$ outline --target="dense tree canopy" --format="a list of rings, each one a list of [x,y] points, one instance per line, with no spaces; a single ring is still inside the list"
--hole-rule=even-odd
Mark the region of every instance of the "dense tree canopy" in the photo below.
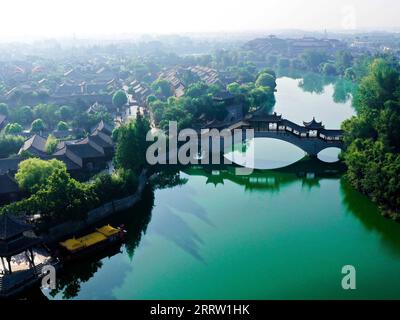
[[[312,50],[307,50],[301,57],[303,62],[306,67],[313,71],[319,71],[320,65],[323,63],[328,61],[328,57],[326,53],[322,51]]]
[[[21,189],[33,193],[40,189],[46,182],[52,173],[57,169],[63,168],[66,165],[62,162],[54,159],[49,161],[42,160],[38,158],[31,158],[21,162],[19,165],[18,171],[15,177],[18,184]]]
[[[353,186],[370,197],[384,207],[394,217],[399,217],[400,209],[400,108],[400,74],[398,64],[389,59],[375,59],[370,66],[368,75],[362,80],[354,102],[358,111],[358,115],[344,122],[342,126],[345,132],[345,138],[346,149],[342,155],[348,167],[347,177]]]
[[[113,137],[117,143],[114,161],[116,168],[124,170],[131,170],[136,173],[140,172],[140,170],[146,166],[147,162],[145,156],[149,144],[146,140],[146,136],[150,129],[150,125],[147,119],[146,119],[139,113],[137,113],[136,119],[115,129],[113,133]]]
[[[14,134],[21,133],[23,131],[23,127],[18,123],[8,123],[5,128],[5,133],[8,134]]]
[[[173,92],[170,84],[167,80],[163,79],[157,79],[156,81],[152,83],[151,87],[152,89],[156,94],[158,96],[161,98],[166,99],[171,96],[173,96]]]
[[[1,134],[0,137],[0,158],[5,158],[18,153],[18,152],[23,145],[25,140],[24,138],[20,136],[10,135],[5,135]]]
[[[45,122],[41,119],[37,119],[33,121],[31,125],[31,132],[38,133],[42,131],[46,128]]]
[[[63,121],[59,121],[57,125],[57,130],[60,131],[65,131],[69,129],[69,125],[65,122]]]
[[[126,104],[127,104],[128,101],[127,96],[125,92],[121,90],[118,91],[114,93],[112,100],[113,105],[117,108],[120,108]]]

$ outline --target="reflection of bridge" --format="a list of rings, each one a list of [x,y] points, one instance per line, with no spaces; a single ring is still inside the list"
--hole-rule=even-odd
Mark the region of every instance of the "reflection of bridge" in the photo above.
[[[302,185],[310,188],[318,186],[320,179],[338,179],[345,169],[343,163],[326,163],[314,158],[305,158],[287,167],[276,170],[254,170],[250,175],[242,176],[237,176],[233,166],[227,165],[193,166],[181,169],[184,173],[191,175],[207,177],[207,183],[216,185],[223,184],[227,181],[243,186],[246,190],[265,190],[274,191],[297,182],[300,180]]]
[[[290,143],[302,149],[310,156],[315,156],[324,149],[331,148],[343,148],[342,131],[325,129],[322,123],[316,121],[315,118],[310,122],[304,122],[302,127],[301,126],[283,118],[275,113],[271,114],[266,113],[261,110],[261,111],[254,113],[243,120],[228,127],[229,130],[239,129],[237,130],[254,129],[254,138],[270,138],[282,140]]]

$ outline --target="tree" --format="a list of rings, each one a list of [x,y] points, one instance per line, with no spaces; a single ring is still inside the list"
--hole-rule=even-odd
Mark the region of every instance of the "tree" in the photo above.
[[[241,89],[240,84],[239,84],[236,82],[229,84],[227,86],[228,93],[229,92],[233,94],[239,94],[241,93]]]
[[[25,140],[24,138],[20,136],[10,135],[2,135],[4,134],[0,135],[0,158],[6,158],[14,154],[17,154],[20,149],[23,145]]]
[[[171,96],[173,96],[173,92],[170,84],[167,80],[163,79],[157,79],[156,81],[152,83],[151,87],[156,93],[158,95],[165,99],[166,99]]]
[[[304,53],[303,53],[301,57],[303,62],[307,68],[313,71],[318,71],[319,68],[322,63],[327,62],[328,58],[327,54],[326,53],[322,51],[309,50]]]
[[[120,108],[127,104],[128,101],[126,93],[122,90],[118,90],[113,96],[112,101],[113,105],[117,108]]]
[[[368,74],[362,80],[355,101],[358,114],[351,119],[343,122],[345,149],[342,156],[348,168],[346,177],[354,187],[368,196],[380,205],[394,218],[400,219],[400,185],[399,181],[400,171],[400,103],[399,99],[400,85],[400,74],[398,63],[388,59],[379,58],[374,60],[370,66]]]
[[[73,109],[71,107],[67,106],[63,106],[58,110],[59,118],[63,121],[65,121],[72,120],[74,113]]]
[[[45,125],[44,121],[41,119],[37,119],[33,121],[31,125],[31,132],[38,133],[44,130],[46,126]]]
[[[275,103],[274,92],[268,87],[259,86],[250,91],[250,95],[252,100],[252,106],[255,108],[264,108],[268,110],[272,108],[273,107]]]
[[[262,72],[258,77],[256,81],[256,87],[268,87],[275,91],[276,88],[276,78],[275,76],[270,74],[271,73]]]
[[[65,131],[69,130],[69,126],[66,122],[62,121],[58,122],[57,126],[57,130],[60,131]]]
[[[20,107],[13,109],[10,113],[10,117],[13,122],[17,122],[26,125],[32,122],[34,115],[32,110],[30,106],[22,106],[24,107]]]
[[[59,119],[58,114],[58,107],[52,104],[37,104],[33,109],[34,114],[35,118],[40,119],[41,119],[50,127],[56,126],[55,125]]]
[[[325,63],[322,70],[323,74],[327,76],[336,76],[337,74],[336,66],[331,63]]]
[[[55,159],[47,161],[36,158],[31,158],[21,162],[18,167],[18,171],[15,176],[15,178],[20,188],[31,193],[34,193],[44,186],[46,184],[47,180],[56,169],[61,169],[65,168],[65,164],[60,161]]]
[[[21,133],[23,131],[23,127],[18,123],[8,123],[5,128],[5,133],[8,134],[14,134]]]
[[[351,53],[347,51],[341,50],[336,53],[335,62],[336,67],[339,72],[343,73],[344,71],[352,66],[353,61],[353,57]]]
[[[146,151],[150,143],[146,141],[146,136],[150,129],[149,121],[146,119],[138,112],[135,120],[121,126],[114,131],[113,136],[117,143],[114,161],[116,168],[126,170],[133,170],[134,172],[138,172],[147,165],[146,156]]]
[[[53,154],[56,150],[58,145],[58,141],[53,135],[49,135],[47,139],[45,147],[48,154]]]
[[[64,165],[61,161],[61,165],[52,170],[50,175],[46,174],[47,177],[37,190],[29,198],[11,205],[5,208],[6,211],[18,212],[40,212],[41,216],[41,222],[45,225],[52,225],[70,220],[82,220],[87,216],[87,212],[99,204],[99,200],[94,191],[92,184],[85,183],[81,183],[71,178]]]

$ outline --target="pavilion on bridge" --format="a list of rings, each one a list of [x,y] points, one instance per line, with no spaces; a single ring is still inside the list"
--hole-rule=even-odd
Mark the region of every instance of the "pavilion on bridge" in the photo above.
[[[232,129],[243,128],[241,129],[252,128],[256,132],[271,132],[269,131],[292,133],[292,134],[301,138],[317,138],[328,141],[338,141],[342,139],[342,130],[336,130],[326,129],[322,122],[317,122],[314,117],[311,122],[303,122],[303,126],[296,124],[289,120],[281,118],[283,116],[276,113],[271,114],[261,109],[259,111],[249,115],[242,121],[230,127]]]

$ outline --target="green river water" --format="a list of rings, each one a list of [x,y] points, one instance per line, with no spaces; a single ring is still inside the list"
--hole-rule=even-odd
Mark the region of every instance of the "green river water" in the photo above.
[[[303,152],[288,143],[266,140],[259,143],[264,147],[255,155],[266,167],[273,156],[275,161],[285,159],[281,166],[290,166],[276,170],[255,171],[252,175],[240,177],[234,175],[231,167],[209,169],[200,167],[184,169],[180,174],[181,182],[169,188],[147,190],[141,203],[135,208],[116,217],[116,223],[124,223],[128,230],[128,243],[117,252],[69,267],[60,276],[57,290],[51,293],[44,291],[47,297],[54,299],[319,299],[400,298],[400,225],[383,218],[374,204],[347,185],[343,178],[341,164],[325,164],[318,160],[305,160],[292,164],[303,157]],[[328,128],[338,128],[343,120],[354,114],[349,98],[347,84],[339,82],[330,84],[314,75],[307,75],[304,80],[281,77],[278,81],[276,111],[294,122],[309,121],[314,116],[325,123]],[[341,288],[342,267],[346,265],[353,265],[357,272],[357,290],[346,291]]]

